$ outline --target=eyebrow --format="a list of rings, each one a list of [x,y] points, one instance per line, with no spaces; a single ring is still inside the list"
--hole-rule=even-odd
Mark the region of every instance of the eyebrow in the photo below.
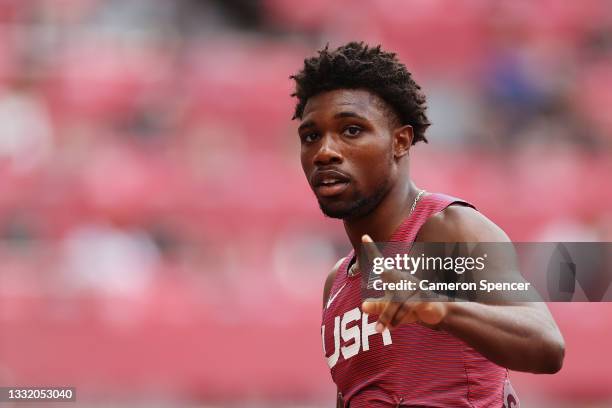
[[[368,119],[354,112],[348,111],[342,111],[344,112],[340,112],[334,115],[334,118],[355,118],[367,121]]]
[[[314,127],[315,125],[314,121],[310,120],[303,122],[298,128],[298,132],[306,128]]]
[[[334,119],[349,118],[355,118],[367,121],[368,119],[354,112],[350,111],[343,111],[334,115]],[[314,127],[315,125],[314,121],[310,120],[308,120],[304,122],[298,127],[298,132],[306,128]]]

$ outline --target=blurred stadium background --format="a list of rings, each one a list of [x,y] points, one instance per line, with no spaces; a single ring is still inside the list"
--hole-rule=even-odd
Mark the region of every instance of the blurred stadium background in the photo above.
[[[80,404],[115,406],[332,406],[335,391],[322,356],[319,329],[322,284],[327,271],[348,248],[341,224],[323,218],[301,172],[289,76],[299,68],[304,58],[329,41],[333,47],[349,40],[365,40],[398,52],[430,99],[430,143],[413,148],[412,173],[420,187],[467,198],[518,241],[612,241],[612,4],[608,1],[388,1],[178,0],[0,0],[0,385],[76,385]],[[512,379],[526,407],[612,407],[612,304],[551,304],[568,344],[565,368],[554,377],[512,373]]]

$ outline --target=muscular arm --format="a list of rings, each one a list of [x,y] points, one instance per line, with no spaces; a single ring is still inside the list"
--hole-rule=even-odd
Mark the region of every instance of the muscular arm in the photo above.
[[[491,305],[473,302],[445,302],[446,314],[438,326],[464,341],[496,364],[513,370],[537,373],[555,373],[561,369],[564,356],[564,341],[556,324],[545,303],[525,303],[511,302],[501,305]],[[417,241],[430,242],[509,242],[507,235],[498,227],[480,213],[468,207],[458,206],[451,206],[426,222],[417,236]]]
[[[501,366],[518,371],[524,371],[536,373],[556,373],[561,369],[564,355],[564,344],[563,339],[556,325],[545,304],[503,305],[488,305],[472,302],[461,302],[457,303],[449,303],[448,313],[444,320],[440,323],[440,327],[463,340],[490,360]]]
[[[377,328],[380,332],[386,327],[393,328],[400,324],[418,322],[432,328],[445,330],[464,341],[494,363],[513,370],[537,373],[555,373],[561,369],[564,356],[564,341],[546,305],[540,302],[517,302],[501,299],[492,304],[469,302],[430,302],[409,300],[403,301],[393,301],[387,298],[380,300],[370,300],[363,303],[362,308],[366,313],[379,315]],[[417,242],[460,242],[471,243],[510,242],[506,234],[492,222],[471,207],[451,206],[438,214],[429,218],[417,235]],[[492,273],[491,278],[498,278],[509,272],[504,269],[513,267],[502,262],[493,268],[487,268],[486,273]],[[390,270],[382,273],[383,280],[396,281],[401,278],[401,272]],[[363,236],[363,243],[372,242],[369,236]],[[367,251],[377,251],[370,246]]]

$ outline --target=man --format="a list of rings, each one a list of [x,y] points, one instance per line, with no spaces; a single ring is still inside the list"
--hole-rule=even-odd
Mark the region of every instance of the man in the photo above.
[[[426,114],[425,98],[404,65],[391,53],[353,41],[332,51],[327,46],[314,57],[306,59],[302,70],[295,75],[297,104],[294,118],[300,119],[301,160],[304,172],[325,215],[343,220],[345,230],[354,250],[336,264],[326,280],[324,289],[322,337],[325,356],[338,390],[338,406],[363,407],[517,407],[518,401],[508,379],[507,369],[540,373],[554,373],[561,369],[564,354],[564,340],[544,303],[510,302],[495,305],[472,302],[428,302],[383,300],[362,303],[359,261],[364,243],[389,241],[409,244],[413,242],[510,242],[505,233],[468,203],[442,194],[431,194],[417,188],[409,176],[409,150],[415,142],[426,141],[425,132],[429,124]]]

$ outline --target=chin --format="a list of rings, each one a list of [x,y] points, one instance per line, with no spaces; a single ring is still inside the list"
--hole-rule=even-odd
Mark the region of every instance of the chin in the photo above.
[[[383,186],[372,195],[367,197],[355,195],[354,199],[347,202],[339,200],[334,202],[329,202],[325,203],[320,200],[318,200],[319,205],[324,215],[331,218],[348,220],[361,218],[368,215],[375,210],[382,201],[386,194],[387,190]]]
[[[319,205],[321,210],[324,215],[330,218],[339,219],[344,219],[349,217],[352,215],[353,209],[349,206],[338,203],[336,203],[340,205],[330,204],[324,204],[319,201]]]
[[[319,201],[319,205],[324,215],[330,218],[346,220],[355,219],[360,218],[371,213],[376,206],[374,205],[366,205],[369,203],[359,200],[348,203],[344,203],[324,204]]]

